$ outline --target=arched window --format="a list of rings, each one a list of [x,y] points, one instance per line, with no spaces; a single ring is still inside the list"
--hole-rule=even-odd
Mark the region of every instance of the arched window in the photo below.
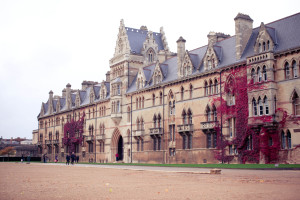
[[[144,130],[144,122],[143,118],[141,118],[140,125],[141,130]]]
[[[259,96],[258,102],[259,110],[259,114],[260,116],[263,115],[263,106],[261,98]]]
[[[181,87],[181,100],[185,99],[184,98],[184,89],[185,88]]]
[[[117,101],[117,113],[120,113],[120,101]]]
[[[270,41],[268,39],[267,44],[267,50],[270,50]]]
[[[117,86],[117,95],[120,95],[121,93],[121,88],[119,84]]]
[[[281,148],[284,149],[286,148],[286,139],[284,131],[282,131],[281,134]]]
[[[172,101],[169,101],[169,114],[172,115],[173,115]]]
[[[173,115],[175,115],[175,100],[173,100]]]
[[[130,122],[131,120],[131,110],[129,106],[127,108],[127,121]]]
[[[216,78],[215,81],[215,93],[218,94],[219,93],[218,88],[218,82]]]
[[[252,104],[252,108],[253,116],[257,116],[257,104],[255,99],[253,97]]]
[[[142,108],[144,108],[144,95],[142,98]]]
[[[185,110],[183,110],[182,115],[183,124],[188,124],[187,118],[187,114],[186,114]]]
[[[152,49],[151,48],[148,52],[148,60],[149,62],[153,62],[154,57],[154,53]]]
[[[136,126],[137,130],[140,130],[140,121],[138,117],[136,121]]]
[[[155,114],[153,117],[153,127],[156,128],[157,126],[157,119]]]
[[[267,97],[265,95],[264,99],[264,103],[263,101],[264,105],[264,110],[266,115],[270,114],[269,113],[269,106]]]
[[[261,82],[262,80],[262,75],[260,67],[258,67],[257,70],[258,82]]]
[[[207,122],[210,122],[211,120],[211,111],[208,105],[206,108],[206,114]]]
[[[286,80],[287,79],[291,78],[290,77],[289,64],[290,63],[286,62],[284,67],[285,73]]]
[[[142,107],[142,101],[140,96],[139,98],[139,109],[143,108]]]
[[[205,96],[208,96],[208,90],[209,92],[208,84],[205,80],[204,86],[205,92]]]
[[[190,109],[188,109],[188,114],[187,112],[188,118],[188,124],[193,124],[192,117],[192,113]]]
[[[297,93],[298,92],[294,92],[292,99],[293,110],[293,114],[297,116],[299,116],[300,114],[300,99]]]
[[[161,91],[160,93],[160,105],[162,105],[163,101],[163,96]]]
[[[293,59],[292,65],[293,77],[296,78],[298,77],[298,69],[296,65],[296,61],[294,60]]]
[[[215,106],[214,104],[212,108],[213,116],[213,121],[217,121],[217,111]]]
[[[189,90],[190,94],[190,98],[192,98],[193,94],[193,87],[191,83],[190,86],[190,92]]]
[[[291,134],[289,130],[287,130],[287,138],[286,136],[287,142],[287,148],[290,149],[292,148],[291,139]]]
[[[263,80],[266,81],[267,81],[267,75],[266,66],[264,64],[263,69]]]
[[[210,92],[209,90],[211,96],[213,93],[213,85],[212,80],[210,80],[209,84]]]
[[[266,51],[266,44],[267,43],[263,42],[263,51]]]
[[[155,105],[155,94],[153,94],[152,97],[152,103],[154,107]]]
[[[256,79],[255,81],[255,71],[254,67],[251,71],[251,77],[252,83],[255,83]]]
[[[259,53],[263,52],[262,51],[262,46],[260,42],[259,44]]]
[[[160,128],[161,128],[162,123],[161,122],[161,116],[162,115],[158,114],[157,121],[157,127]]]

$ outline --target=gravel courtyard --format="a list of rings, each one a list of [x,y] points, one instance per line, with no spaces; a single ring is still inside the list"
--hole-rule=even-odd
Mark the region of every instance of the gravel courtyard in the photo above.
[[[252,199],[282,199],[286,200],[291,199],[300,199],[300,171],[288,170],[223,170],[221,175],[200,174],[187,172],[174,172],[174,169],[162,168],[158,171],[150,170],[139,171],[127,169],[101,167],[101,166],[80,165],[70,166],[50,164],[34,163],[29,164],[21,163],[0,163],[0,199],[85,199],[134,199],[138,200],[143,199],[167,199],[194,200],[211,199],[215,200]],[[201,169],[201,171],[209,171],[209,169]]]

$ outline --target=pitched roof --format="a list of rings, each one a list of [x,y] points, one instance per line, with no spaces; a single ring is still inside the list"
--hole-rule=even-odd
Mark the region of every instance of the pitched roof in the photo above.
[[[126,27],[125,27],[126,29],[129,42],[132,53],[133,52],[140,54],[143,47],[143,44],[146,39],[148,32],[149,31],[137,29]],[[153,32],[153,36],[158,46],[158,51],[163,50],[164,48],[160,33]]]

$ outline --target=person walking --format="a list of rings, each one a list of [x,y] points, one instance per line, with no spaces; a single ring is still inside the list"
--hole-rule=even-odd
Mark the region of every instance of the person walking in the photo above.
[[[71,157],[71,164],[73,165],[75,160],[75,156],[76,157],[74,153],[75,152],[72,152]]]
[[[58,161],[58,157],[59,156],[55,155],[55,163],[59,162]]]
[[[70,161],[70,156],[68,154],[66,157],[66,165],[69,165]]]
[[[79,156],[77,154],[76,159],[76,163],[80,162],[79,161]]]
[[[116,155],[115,153],[116,159],[117,162],[119,158],[119,156],[118,152]]]
[[[27,159],[27,163],[30,164],[31,157],[30,154],[28,154]]]

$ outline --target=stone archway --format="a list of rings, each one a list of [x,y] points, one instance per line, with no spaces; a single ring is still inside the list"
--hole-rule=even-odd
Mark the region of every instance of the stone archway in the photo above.
[[[118,161],[122,161],[124,157],[124,141],[122,135],[120,133],[119,129],[116,128],[113,133],[111,141],[111,159],[113,162],[116,161],[116,154],[120,155]]]

